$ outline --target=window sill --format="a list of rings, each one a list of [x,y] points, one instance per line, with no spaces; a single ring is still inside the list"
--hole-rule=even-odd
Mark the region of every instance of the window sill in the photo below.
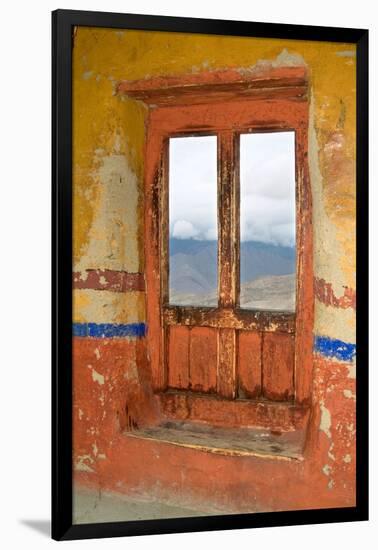
[[[126,432],[125,436],[173,445],[179,447],[188,448],[197,451],[226,456],[256,457],[266,459],[275,459],[295,461],[303,460],[303,451],[305,434],[303,430],[293,432],[277,433],[268,430],[247,428],[223,428],[200,423],[169,421],[156,426],[143,428],[136,431]]]

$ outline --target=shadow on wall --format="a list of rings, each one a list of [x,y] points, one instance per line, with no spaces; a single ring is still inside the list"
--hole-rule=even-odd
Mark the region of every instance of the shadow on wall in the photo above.
[[[24,525],[30,528],[46,537],[50,538],[51,534],[51,521],[46,519],[22,519],[18,522],[22,525]]]

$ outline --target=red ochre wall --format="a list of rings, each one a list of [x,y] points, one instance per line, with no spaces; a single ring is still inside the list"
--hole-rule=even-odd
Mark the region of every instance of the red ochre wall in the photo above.
[[[73,464],[76,488],[82,486],[136,496],[153,498],[206,511],[215,510],[235,512],[349,506],[355,505],[355,93],[355,50],[354,45],[143,32],[77,28],[74,39],[74,316],[73,335],[74,423]],[[125,437],[122,431],[155,422],[160,415],[152,395],[146,343],[143,220],[143,179],[146,108],[142,103],[116,96],[117,82],[153,76],[176,75],[235,67],[250,71],[260,64],[278,66],[307,65],[310,76],[309,166],[313,199],[315,296],[313,402],[303,462],[270,458],[222,456],[167,444]]]

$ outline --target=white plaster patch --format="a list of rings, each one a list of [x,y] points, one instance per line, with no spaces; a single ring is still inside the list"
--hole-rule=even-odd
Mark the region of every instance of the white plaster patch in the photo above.
[[[349,454],[348,454],[343,457],[343,461],[346,463],[350,463],[352,459],[351,455]]]
[[[98,348],[95,348],[94,351],[95,355],[97,360],[99,360],[101,355],[100,356],[100,352]]]
[[[93,468],[92,468],[86,464],[81,462],[75,464],[74,468],[76,471],[80,471],[89,473],[94,472]]]
[[[301,66],[305,65],[305,61],[301,55],[297,53],[290,53],[285,47],[272,64],[274,67],[285,66]]]
[[[80,272],[79,276],[79,280],[85,282],[88,278],[89,272],[85,270],[81,272]]]
[[[96,442],[92,444],[92,451],[94,456],[97,457],[98,452],[98,448]]]
[[[352,365],[348,366],[348,378],[352,379],[356,379],[356,364],[355,361]]]
[[[124,373],[124,378],[127,380],[138,380],[138,371],[136,363],[134,360],[130,360],[130,361],[127,366],[127,370]]]
[[[340,51],[336,52],[336,55],[340,57],[356,57],[356,53],[355,50],[342,50],[344,51]]]
[[[351,390],[347,389],[345,389],[344,388],[343,393],[346,398],[355,400],[356,398],[354,394],[353,394]]]
[[[92,377],[93,381],[98,383],[99,385],[103,385],[105,381],[105,379],[103,375],[99,373],[92,367]]]
[[[88,434],[92,435],[96,435],[96,431],[95,427],[91,426],[93,427],[90,427],[87,431]]]
[[[285,67],[306,66],[306,64],[303,58],[300,54],[296,53],[289,52],[285,47],[279,55],[273,60],[260,59],[254,65],[247,67],[242,67],[236,70],[241,74],[249,74],[260,73],[265,70],[269,70],[271,68]]]
[[[355,312],[352,308],[344,309],[327,306],[315,299],[315,323],[314,332],[317,334],[327,335],[328,337],[350,343],[354,343],[356,340],[356,317]]]
[[[115,136],[113,147],[115,153],[119,154],[121,150],[122,142],[119,132],[117,132]]]
[[[74,293],[74,298],[73,302],[74,310],[74,318],[75,322],[116,323],[135,323],[144,322],[146,317],[145,312],[145,294],[141,291],[132,291],[123,293],[106,290],[101,291],[90,289],[76,289]]]
[[[344,287],[349,285],[344,274],[335,258],[343,258],[345,255],[341,249],[340,243],[336,226],[329,218],[326,212],[324,204],[323,188],[326,184],[321,173],[319,163],[319,149],[315,124],[315,101],[312,93],[310,104],[309,115],[310,113],[309,122],[308,146],[309,158],[308,156],[313,204],[314,248],[314,275],[332,283],[335,294],[341,296],[344,292]],[[315,331],[318,332],[317,320],[319,313],[318,307],[315,314]],[[326,99],[323,106],[325,110],[328,108]],[[345,337],[341,337],[342,340],[345,341]]]
[[[93,73],[93,71],[86,71],[82,74],[82,78],[85,80],[88,80],[92,77]]]
[[[331,460],[335,461],[336,459],[333,453],[332,454],[333,447],[334,449],[334,444],[333,442],[330,446],[330,447],[328,451],[328,456]]]
[[[320,405],[321,414],[320,425],[319,427],[321,431],[322,431],[326,434],[328,438],[331,438],[331,434],[330,430],[331,426],[331,415],[328,409],[325,407],[323,402],[321,402]]]
[[[92,468],[84,461],[87,461],[92,464],[93,464],[94,460],[93,459],[90,455],[80,455],[82,456],[78,456],[78,459],[73,468],[77,471],[90,472],[94,472],[93,468]]]
[[[89,232],[89,243],[85,252],[75,267],[75,271],[83,271],[90,268],[103,269],[123,270],[131,272],[139,272],[140,262],[138,244],[138,178],[129,166],[125,155],[115,154],[107,156],[99,155],[100,167],[92,175],[98,187],[97,201],[98,201],[93,222]],[[115,138],[115,148],[120,147],[118,134]]]
[[[78,411],[79,420],[82,420],[84,414],[82,410],[82,409],[79,408]]]

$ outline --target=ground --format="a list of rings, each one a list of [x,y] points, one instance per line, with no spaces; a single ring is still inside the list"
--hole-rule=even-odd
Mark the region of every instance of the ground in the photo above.
[[[207,516],[210,512],[213,516],[217,511],[200,511],[182,507],[175,506],[154,500],[152,501],[145,501],[139,500],[130,496],[118,495],[114,493],[105,493],[93,490],[85,489],[80,489],[79,491],[75,491],[73,507],[74,523],[85,523],[141,520],[168,518],[177,518],[199,516]]]

